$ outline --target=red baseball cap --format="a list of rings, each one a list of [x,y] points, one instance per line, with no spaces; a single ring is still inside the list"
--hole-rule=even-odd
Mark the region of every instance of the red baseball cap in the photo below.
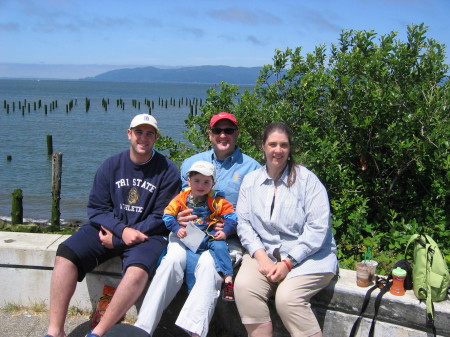
[[[217,122],[221,120],[226,119],[230,121],[237,126],[238,126],[238,123],[234,115],[230,113],[226,112],[219,112],[219,113],[213,116],[212,117],[210,120],[210,127],[213,127]]]

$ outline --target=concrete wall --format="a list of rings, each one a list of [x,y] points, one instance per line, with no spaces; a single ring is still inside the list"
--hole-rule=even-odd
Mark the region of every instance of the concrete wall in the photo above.
[[[29,306],[41,303],[49,304],[50,281],[56,248],[67,237],[59,235],[0,232],[0,282],[1,286],[0,306],[11,303]],[[325,336],[348,336],[351,329],[360,312],[363,300],[368,288],[357,287],[355,283],[355,271],[341,270],[340,277],[335,279],[328,287],[314,297],[312,303],[313,309],[322,325]],[[407,291],[405,296],[398,297],[387,293],[383,298],[379,311],[375,332],[375,337],[388,336],[403,336],[414,337],[431,336],[425,326],[425,304],[416,299],[412,291]],[[71,304],[81,309],[94,311],[105,284],[116,287],[120,279],[121,264],[120,259],[116,258],[104,264],[88,275],[84,281],[79,284]],[[234,303],[219,301],[210,328],[210,336],[246,336],[245,330],[242,326]],[[174,321],[186,297],[186,291],[183,287],[179,294],[166,311],[153,337],[171,336],[185,336],[184,332],[174,326]],[[435,323],[438,335],[450,337],[450,300],[435,303]],[[357,336],[367,336],[373,314],[373,304],[379,290],[375,290],[360,326]],[[272,302],[272,308],[275,337],[289,336],[275,312]],[[137,305],[130,309],[126,316],[135,318],[140,305],[139,300]]]

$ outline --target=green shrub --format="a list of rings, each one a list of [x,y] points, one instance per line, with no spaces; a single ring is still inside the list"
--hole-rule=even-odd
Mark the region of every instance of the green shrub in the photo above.
[[[276,50],[272,65],[266,65],[261,72],[254,90],[240,94],[237,86],[221,83],[220,89],[210,89],[201,115],[190,117],[186,122],[188,129],[186,136],[191,144],[191,150],[181,152],[172,144],[178,162],[192,153],[208,149],[210,145],[205,128],[211,115],[220,111],[227,111],[235,114],[240,122],[240,146],[244,152],[261,161],[260,142],[261,131],[271,121],[282,121],[290,125],[296,136],[296,159],[316,173],[328,189],[333,214],[332,219],[333,229],[339,249],[338,255],[342,266],[353,267],[355,262],[361,259],[368,247],[372,247],[372,256],[380,261],[388,271],[394,260],[400,258],[409,237],[419,229],[427,233],[437,241],[449,261],[450,254],[450,233],[447,229],[450,216],[450,142],[448,66],[445,62],[445,46],[425,36],[427,28],[422,24],[408,26],[407,41],[399,41],[395,32],[379,37],[372,31],[342,31],[338,44],[333,44],[328,52],[325,46],[318,46],[312,53],[302,56],[300,47],[283,51]]]

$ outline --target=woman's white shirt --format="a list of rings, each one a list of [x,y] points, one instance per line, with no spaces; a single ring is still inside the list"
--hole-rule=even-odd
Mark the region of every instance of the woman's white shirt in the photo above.
[[[303,166],[296,166],[296,182],[291,186],[287,187],[288,169],[287,167],[278,181],[276,191],[273,179],[268,176],[265,166],[246,175],[242,183],[236,208],[238,219],[237,232],[242,244],[252,257],[257,249],[264,249],[273,261],[286,258],[289,253],[299,264],[288,273],[287,278],[299,275],[330,272],[336,274],[338,267],[336,252],[336,245],[331,231],[330,208],[327,191],[316,175]],[[273,210],[271,215],[272,201],[273,203]]]

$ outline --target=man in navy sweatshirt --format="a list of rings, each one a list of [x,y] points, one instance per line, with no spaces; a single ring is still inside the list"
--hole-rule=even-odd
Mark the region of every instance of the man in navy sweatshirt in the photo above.
[[[115,256],[121,256],[123,263],[123,276],[108,307],[101,320],[88,337],[99,337],[122,318],[139,297],[144,289],[150,276],[154,273],[161,255],[165,253],[168,232],[162,219],[164,209],[173,197],[179,192],[180,182],[180,174],[176,165],[153,148],[158,136],[157,120],[150,115],[140,114],[133,118],[127,133],[130,144],[129,149],[107,159],[100,167],[95,176],[88,203],[88,211],[89,221],[58,247],[51,283],[50,306],[50,319],[47,337],[65,337],[64,325],[70,300],[74,293],[78,281],[82,281],[86,274],[103,262]]]

